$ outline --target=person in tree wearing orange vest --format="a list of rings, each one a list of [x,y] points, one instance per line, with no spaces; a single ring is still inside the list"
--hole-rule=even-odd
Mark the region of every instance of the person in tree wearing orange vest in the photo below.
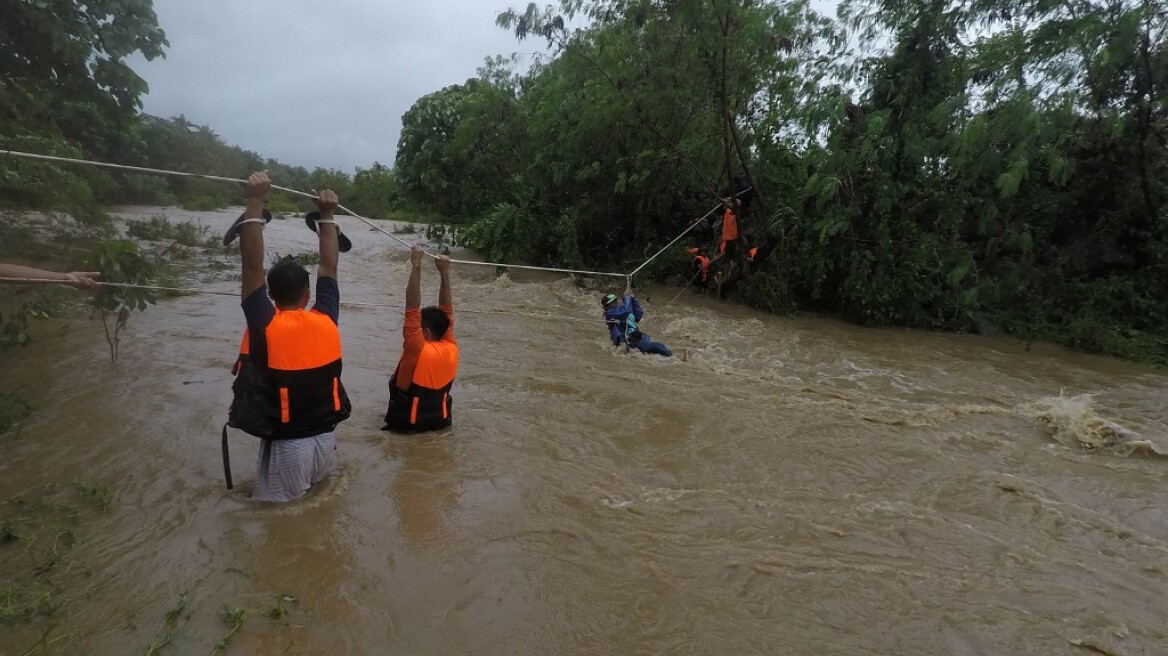
[[[738,244],[739,231],[738,220],[738,214],[741,204],[738,198],[734,197],[723,200],[725,207],[721,223],[721,237],[722,241],[719,249],[725,256],[733,258]]]
[[[438,305],[421,308],[420,278],[424,251],[415,244],[410,253],[411,272],[407,283],[402,352],[394,373],[389,382],[389,400],[383,430],[406,433],[440,430],[452,425],[452,401],[450,393],[458,369],[459,351],[453,329],[453,310],[448,257],[438,256],[434,262],[441,278]]]
[[[283,502],[302,497],[311,486],[324,480],[334,465],[336,448],[335,427],[351,415],[351,405],[340,379],[342,368],[341,338],[338,327],[340,295],[337,280],[340,234],[332,214],[340,202],[333,191],[324,189],[314,201],[321,212],[317,220],[320,252],[315,302],[309,310],[310,282],[308,272],[293,260],[280,261],[267,272],[265,283],[263,227],[271,219],[263,204],[271,185],[266,171],[254,173],[248,178],[246,211],[229,230],[224,241],[229,244],[238,234],[242,259],[242,305],[247,324],[227,423],[263,440],[257,460],[257,479],[253,496],[255,500]],[[226,426],[223,431],[223,456],[228,487],[232,487],[227,449]]]

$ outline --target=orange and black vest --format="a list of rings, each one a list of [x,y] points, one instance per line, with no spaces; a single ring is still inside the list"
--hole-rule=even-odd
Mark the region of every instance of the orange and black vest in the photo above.
[[[450,393],[457,372],[458,352],[456,343],[443,341],[427,341],[417,359],[411,383],[404,392],[396,383],[400,371],[395,371],[389,382],[390,397],[383,430],[409,433],[439,430],[452,425],[452,401]]]
[[[245,329],[241,342],[239,350],[239,355],[235,364],[232,370],[232,374],[238,377],[242,369],[245,365],[250,363],[250,342],[247,329]]]
[[[250,334],[245,332],[235,367],[236,379],[233,385],[234,397],[227,424],[264,439],[290,439],[313,436],[332,430],[351,415],[351,405],[340,379],[342,367],[340,335],[336,325],[323,313],[306,310],[278,311],[264,331],[264,349],[255,349]]]
[[[699,254],[694,257],[694,268],[697,269],[700,267],[700,281],[704,283],[708,281],[710,260],[703,255]]]
[[[724,213],[722,225],[722,240],[727,242],[734,241],[738,238],[738,232],[737,217],[733,210],[727,208]]]

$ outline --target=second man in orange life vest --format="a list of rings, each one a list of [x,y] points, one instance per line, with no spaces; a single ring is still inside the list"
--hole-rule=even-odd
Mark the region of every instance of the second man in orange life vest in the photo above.
[[[449,258],[440,255],[434,262],[441,278],[438,306],[421,307],[420,277],[424,252],[416,244],[411,251],[411,272],[407,283],[402,352],[395,371],[389,382],[389,401],[383,429],[403,433],[412,433],[444,429],[452,425],[452,403],[450,392],[458,369],[459,351],[454,335],[452,297],[449,276]]]
[[[332,215],[339,202],[335,193],[325,189],[314,201],[321,212],[318,224],[320,254],[315,305],[307,310],[311,287],[307,270],[290,260],[278,262],[267,274],[265,285],[263,227],[266,222],[263,202],[271,185],[266,172],[251,174],[247,186],[248,199],[245,213],[228,232],[227,241],[239,234],[242,259],[242,305],[247,322],[247,363],[236,380],[228,424],[263,440],[257,461],[257,479],[253,499],[283,502],[298,498],[327,477],[335,461],[335,427],[350,416],[351,406],[340,379],[342,369],[337,268],[339,257],[339,234]]]

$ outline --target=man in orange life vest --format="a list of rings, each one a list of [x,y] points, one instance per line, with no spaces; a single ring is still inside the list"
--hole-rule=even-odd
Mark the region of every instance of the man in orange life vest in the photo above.
[[[389,382],[390,396],[383,429],[403,433],[412,433],[444,429],[452,425],[452,403],[450,391],[458,369],[459,349],[454,335],[452,297],[449,276],[449,258],[440,255],[434,262],[441,278],[438,305],[421,308],[420,278],[424,251],[415,244],[410,253],[411,272],[407,283],[402,352],[395,371]]]
[[[257,479],[253,499],[265,501],[291,501],[305,494],[311,486],[324,480],[334,465],[336,445],[334,427],[349,417],[352,408],[340,379],[342,369],[337,268],[339,257],[339,233],[332,213],[339,203],[336,193],[325,189],[314,201],[320,211],[318,226],[320,257],[315,305],[307,311],[310,292],[308,271],[291,260],[278,262],[267,274],[265,285],[263,228],[270,216],[264,209],[264,200],[272,185],[265,171],[250,175],[247,185],[248,200],[245,212],[227,232],[226,243],[239,234],[242,259],[242,305],[248,326],[243,345],[247,352],[233,387],[234,397],[227,423],[263,440],[257,462]],[[231,481],[224,427],[224,464],[229,488]]]
[[[694,247],[687,250],[691,254],[695,256],[691,266],[692,276],[691,281],[691,285],[703,288],[707,286],[709,278],[709,272],[710,260],[706,255],[704,250],[699,247]]]

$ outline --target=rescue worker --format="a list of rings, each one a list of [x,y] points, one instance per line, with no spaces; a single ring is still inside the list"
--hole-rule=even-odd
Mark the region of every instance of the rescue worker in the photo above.
[[[79,288],[92,288],[97,286],[97,279],[101,277],[99,272],[57,272],[45,270],[14,264],[0,263],[0,278],[18,278],[42,280],[49,282],[57,282]],[[9,283],[13,284],[26,284],[24,283]]]
[[[725,207],[723,214],[721,225],[721,234],[722,244],[719,249],[727,256],[733,258],[735,254],[736,248],[738,241],[738,214],[740,210],[741,204],[738,198],[734,197],[723,200]]]
[[[673,355],[672,351],[661,343],[652,341],[650,337],[639,329],[638,323],[644,317],[644,311],[632,293],[632,289],[627,286],[623,298],[611,293],[602,297],[601,302],[604,309],[604,316],[614,347],[624,343],[646,354],[658,354],[668,357]]]
[[[694,259],[691,265],[691,284],[702,289],[707,286],[709,279],[709,273],[710,261],[702,248],[689,248],[689,252],[694,255]]]
[[[424,251],[416,244],[410,252],[411,273],[407,282],[402,351],[396,369],[389,382],[389,400],[383,429],[401,433],[413,433],[440,430],[452,425],[452,401],[450,393],[458,369],[459,351],[453,328],[454,323],[448,257],[440,255],[434,262],[440,276],[439,305],[421,308],[420,278]]]
[[[335,463],[335,427],[351,415],[351,405],[341,381],[342,361],[341,339],[338,327],[340,297],[337,276],[339,240],[333,212],[340,202],[334,192],[324,189],[314,201],[322,216],[318,221],[320,263],[318,268],[315,303],[309,311],[310,283],[308,271],[290,259],[275,264],[265,277],[263,227],[271,218],[263,206],[271,184],[266,171],[254,173],[248,178],[246,211],[229,230],[224,241],[230,243],[238,234],[242,259],[242,306],[247,323],[227,424],[263,440],[257,458],[257,479],[252,499],[284,503],[303,496],[311,486],[325,480]],[[223,430],[223,455],[228,488],[231,484],[226,426]]]

